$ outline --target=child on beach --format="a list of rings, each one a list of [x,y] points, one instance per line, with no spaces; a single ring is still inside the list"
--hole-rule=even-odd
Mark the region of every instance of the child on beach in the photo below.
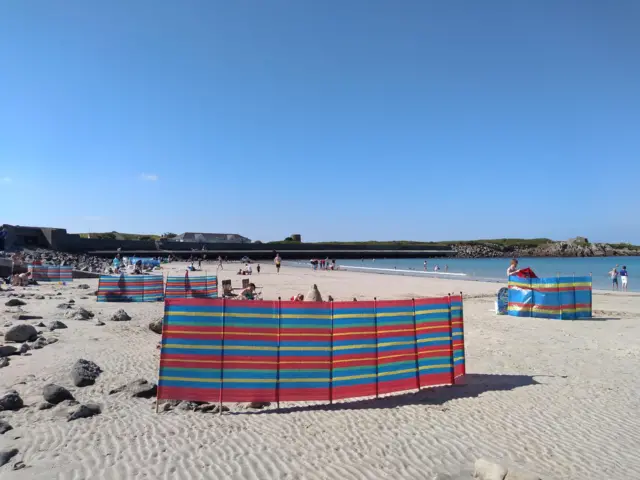
[[[619,273],[617,269],[618,265],[616,265],[612,270],[608,272],[610,277],[612,281],[612,290],[617,290],[619,289],[618,284],[618,277]]]

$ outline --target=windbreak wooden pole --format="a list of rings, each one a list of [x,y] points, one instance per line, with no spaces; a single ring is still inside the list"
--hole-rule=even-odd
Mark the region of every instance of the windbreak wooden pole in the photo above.
[[[451,306],[451,294],[449,293],[447,294],[448,308],[448,315],[449,335],[450,339],[449,344],[451,368],[450,371],[450,385],[453,385],[455,382],[455,370],[454,347],[454,338],[452,321]]]
[[[224,346],[225,324],[226,301],[223,297],[222,304],[221,331],[221,337],[220,360],[220,374],[219,407],[219,415],[222,415],[223,409],[223,391],[224,369]]]
[[[276,408],[279,409],[280,407],[280,354],[281,332],[281,297],[278,297],[278,319],[277,342],[277,357],[276,366],[277,370],[276,375]]]
[[[334,404],[333,403],[333,362],[334,340],[334,304],[333,299],[330,303],[331,315],[331,322],[330,345],[330,352],[329,375],[329,383],[330,405]]]
[[[377,299],[378,298],[374,297],[374,321],[375,329],[376,351],[376,398],[379,398],[379,345],[378,330],[377,307]]]
[[[421,385],[419,364],[418,343],[417,332],[417,328],[416,307],[415,300],[416,299],[412,298],[413,316],[414,338],[414,351],[415,357],[416,379],[416,384],[419,391],[421,389]]]

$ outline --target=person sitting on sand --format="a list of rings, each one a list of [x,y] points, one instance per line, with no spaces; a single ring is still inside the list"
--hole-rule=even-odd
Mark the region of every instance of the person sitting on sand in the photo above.
[[[512,258],[510,265],[507,270],[507,275],[508,277],[514,275],[519,271],[518,266],[518,260],[514,258],[513,260]]]
[[[243,299],[248,300],[255,300],[257,297],[255,284],[251,283],[250,283],[247,288],[246,288],[240,293],[240,297]]]
[[[298,294],[292,297],[291,296],[291,301],[298,302],[303,302],[304,300],[304,295],[302,294]]]

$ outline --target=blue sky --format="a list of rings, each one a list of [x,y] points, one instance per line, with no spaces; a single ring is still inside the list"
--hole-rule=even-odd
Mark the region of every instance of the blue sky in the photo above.
[[[640,1],[502,1],[464,2],[348,0],[190,1],[38,1],[6,0],[0,10],[0,223],[65,227],[71,232],[111,230],[152,233],[171,231],[237,232],[266,242],[300,232],[305,240],[428,240],[542,236],[560,239],[582,234],[594,241],[640,241],[638,181],[640,164]]]

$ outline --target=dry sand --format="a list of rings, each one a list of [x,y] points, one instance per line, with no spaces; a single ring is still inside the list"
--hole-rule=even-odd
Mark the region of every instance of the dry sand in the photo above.
[[[547,478],[596,479],[640,479],[640,392],[635,370],[640,356],[640,295],[594,294],[594,310],[599,317],[589,321],[555,321],[496,316],[492,311],[496,284],[345,272],[319,272],[286,266],[278,276],[270,264],[252,278],[269,300],[306,292],[315,282],[324,296],[330,294],[337,300],[381,298],[396,299],[464,292],[467,363],[466,385],[370,400],[347,402],[332,407],[284,404],[278,413],[273,407],[254,413],[230,404],[231,412],[222,416],[192,412],[154,413],[154,400],[132,399],[122,394],[108,395],[109,390],[138,377],[157,382],[159,335],[148,330],[147,323],[162,316],[162,304],[98,304],[93,295],[98,280],[29,287],[23,292],[48,295],[43,301],[27,296],[24,313],[44,316],[44,322],[60,318],[69,328],[44,335],[59,337],[58,342],[24,356],[12,356],[10,366],[0,369],[0,393],[15,388],[29,406],[16,412],[0,412],[0,417],[15,428],[0,437],[0,450],[19,448],[19,454],[0,470],[0,478],[21,479],[166,479],[185,478],[290,479],[431,478],[438,473],[456,474],[482,456],[518,466]],[[44,384],[52,382],[67,387],[79,401],[100,403],[104,413],[92,418],[67,422],[62,409],[36,410]],[[70,367],[79,357],[94,361],[105,371],[92,387],[74,388],[69,376]],[[56,305],[71,298],[107,324],[66,319]],[[9,298],[3,292],[0,319],[0,331],[18,309],[3,306]],[[122,307],[134,318],[129,322],[109,322],[110,314]],[[220,273],[219,279],[231,278],[236,287],[240,283],[235,264]],[[12,471],[15,461],[23,461],[27,468]],[[171,269],[183,273],[184,264],[171,264]],[[80,283],[90,283],[91,290],[78,290]]]

